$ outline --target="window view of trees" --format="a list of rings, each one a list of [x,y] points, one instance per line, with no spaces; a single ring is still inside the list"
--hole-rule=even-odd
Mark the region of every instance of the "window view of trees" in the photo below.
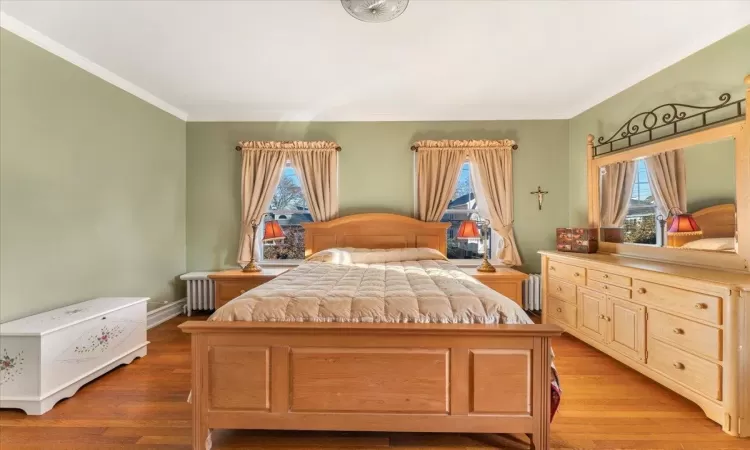
[[[273,197],[268,211],[274,219],[278,221],[286,236],[284,240],[263,244],[263,259],[304,259],[304,230],[301,224],[312,221],[298,178],[293,167],[287,163]]]
[[[636,167],[636,173],[628,212],[623,227],[623,241],[629,243],[648,244],[657,245],[657,233],[656,206],[649,182],[644,160],[638,160]]]
[[[447,231],[447,257],[453,259],[482,259],[485,249],[481,239],[458,239],[457,236],[460,223],[465,220],[483,221],[483,218],[478,214],[475,195],[471,182],[469,162],[465,162],[462,167],[455,192],[444,215],[440,221],[445,222],[450,222],[451,225]],[[488,246],[490,247],[488,238]]]

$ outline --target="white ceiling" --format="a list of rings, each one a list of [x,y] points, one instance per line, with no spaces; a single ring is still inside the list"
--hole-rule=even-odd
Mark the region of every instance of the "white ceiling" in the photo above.
[[[669,65],[750,23],[750,1],[534,1],[412,0],[404,14],[392,22],[377,24],[358,22],[341,7],[339,0],[169,1],[1,1],[3,26],[57,53],[174,114],[192,121],[236,120],[261,121],[295,120],[310,121],[554,119],[571,117]]]

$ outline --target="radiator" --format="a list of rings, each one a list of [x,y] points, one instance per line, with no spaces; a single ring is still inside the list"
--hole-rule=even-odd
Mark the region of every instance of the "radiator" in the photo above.
[[[215,309],[215,290],[214,281],[209,279],[208,276],[211,272],[190,272],[179,277],[187,282],[187,296],[186,313],[189,317],[192,311],[209,311]]]
[[[540,274],[530,274],[528,280],[523,282],[523,293],[522,297],[524,309],[530,311],[541,311],[541,278]]]

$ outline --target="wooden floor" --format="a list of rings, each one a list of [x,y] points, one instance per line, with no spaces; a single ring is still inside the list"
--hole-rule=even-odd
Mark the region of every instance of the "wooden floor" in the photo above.
[[[33,417],[14,410],[0,410],[0,449],[147,449],[190,449],[190,405],[186,403],[190,380],[189,339],[175,327],[186,318],[179,317],[149,331],[149,354],[131,365],[121,367],[84,387],[72,398],[62,402],[44,416]],[[723,434],[719,426],[706,418],[699,408],[663,387],[570,337],[566,336],[553,342],[564,393],[561,407],[552,425],[552,448],[643,449],[691,449],[750,448],[750,440],[737,439]],[[494,448],[527,449],[525,436],[478,436],[362,433],[238,432],[214,432],[214,449],[274,449],[407,448],[411,450],[438,449],[485,449]]]

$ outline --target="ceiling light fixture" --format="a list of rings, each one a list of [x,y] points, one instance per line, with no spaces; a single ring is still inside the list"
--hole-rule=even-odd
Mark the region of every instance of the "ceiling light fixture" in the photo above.
[[[341,0],[342,5],[349,14],[357,19],[365,22],[378,23],[386,22],[394,19],[401,15],[407,7],[409,0]]]

